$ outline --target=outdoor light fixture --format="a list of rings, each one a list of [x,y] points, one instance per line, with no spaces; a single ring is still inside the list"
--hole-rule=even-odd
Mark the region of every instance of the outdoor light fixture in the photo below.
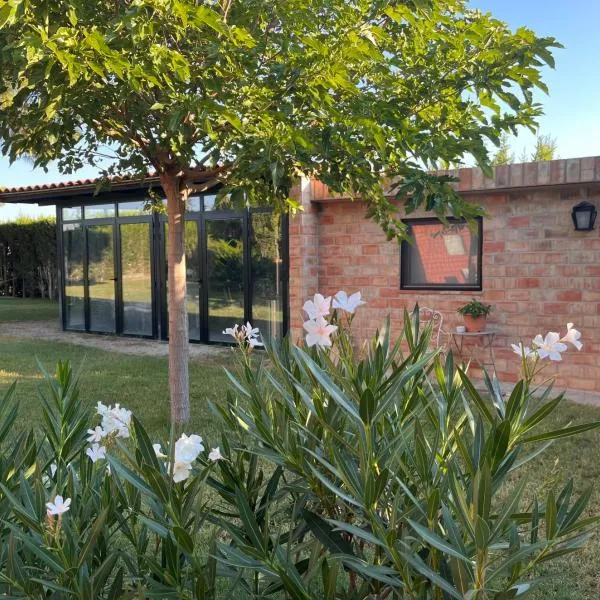
[[[571,214],[575,230],[580,231],[590,231],[594,229],[594,225],[597,213],[596,207],[589,202],[583,201],[572,208]]]

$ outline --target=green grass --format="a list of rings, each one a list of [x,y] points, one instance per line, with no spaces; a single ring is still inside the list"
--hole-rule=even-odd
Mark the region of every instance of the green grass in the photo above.
[[[41,423],[40,417],[38,387],[44,383],[36,359],[40,361],[49,372],[53,373],[57,360],[70,360],[75,367],[84,364],[81,379],[81,397],[94,404],[100,401],[106,404],[119,403],[130,409],[141,419],[151,435],[157,438],[166,436],[169,418],[168,379],[168,363],[166,358],[133,356],[86,348],[72,344],[14,338],[0,338],[0,394],[17,379],[17,395],[20,405],[19,425],[33,425]],[[192,362],[190,366],[190,389],[192,416],[187,431],[201,434],[210,443],[217,442],[218,433],[207,401],[217,401],[223,397],[227,384],[223,368],[214,364],[200,364]]]
[[[28,321],[40,321],[58,319],[58,303],[50,300],[13,298],[7,297],[0,297],[0,323],[5,322]]]

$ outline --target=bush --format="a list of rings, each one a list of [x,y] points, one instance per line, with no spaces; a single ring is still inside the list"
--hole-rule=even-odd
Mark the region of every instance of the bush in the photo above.
[[[228,592],[251,598],[322,598],[507,599],[523,596],[533,585],[531,577],[539,564],[577,550],[591,534],[598,518],[584,516],[589,492],[574,498],[572,481],[543,499],[526,498],[522,467],[558,439],[598,426],[594,423],[547,432],[543,421],[561,404],[562,394],[551,399],[551,387],[536,398],[533,381],[540,356],[521,357],[529,365],[526,376],[504,400],[495,381],[487,380],[491,403],[477,392],[465,371],[429,348],[430,328],[420,330],[418,312],[406,316],[402,336],[394,342],[386,325],[367,347],[357,352],[350,337],[352,314],[339,308],[326,320],[331,299],[320,298],[306,308],[317,311],[306,328],[315,344],[302,349],[287,340],[267,343],[266,353],[257,353],[238,330],[241,365],[225,404],[214,407],[226,427],[218,448],[209,449],[200,437],[171,430],[169,440],[151,441],[140,422],[126,408],[97,405],[96,413],[79,398],[77,377],[68,365],[59,363],[55,378],[48,376],[42,403],[43,432],[23,432],[8,441],[17,410],[11,388],[0,405],[0,515],[3,523],[0,559],[0,593],[13,597],[56,598],[217,598]],[[354,311],[361,301],[353,295],[338,304]]]

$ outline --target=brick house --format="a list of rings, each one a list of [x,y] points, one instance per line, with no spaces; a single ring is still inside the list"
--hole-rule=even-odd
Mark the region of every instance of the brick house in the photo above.
[[[291,329],[298,336],[301,331],[300,309],[305,298],[316,290],[329,295],[340,289],[361,291],[368,304],[357,313],[355,327],[359,339],[371,335],[389,313],[393,323],[401,323],[404,307],[411,308],[415,303],[439,310],[444,316],[443,328],[450,333],[462,322],[455,309],[473,298],[494,305],[488,322],[499,331],[494,343],[496,369],[501,381],[512,382],[517,376],[519,360],[508,345],[521,339],[528,343],[538,333],[565,331],[567,322],[573,322],[583,333],[584,348],[579,352],[570,350],[561,364],[549,366],[548,373],[556,372],[558,386],[578,391],[580,400],[600,400],[600,372],[596,367],[600,350],[600,230],[575,231],[571,215],[572,208],[583,200],[597,204],[600,200],[600,156],[496,167],[493,178],[486,179],[480,169],[461,169],[448,172],[461,180],[457,187],[463,196],[484,207],[488,215],[482,222],[482,243],[479,250],[480,279],[462,289],[402,289],[402,271],[409,265],[400,259],[403,252],[415,253],[415,247],[409,248],[387,241],[377,225],[364,218],[364,204],[330,196],[326,187],[318,182],[307,182],[297,191],[306,211],[290,223],[290,303]],[[445,267],[452,282],[460,285],[466,268],[457,269],[455,262],[457,237],[454,231],[452,243],[445,256],[445,265],[438,265],[424,276],[439,284],[436,272]],[[416,222],[422,238],[426,242],[428,221]],[[429,250],[431,258],[439,261],[439,245]],[[412,213],[410,219],[427,216]],[[419,242],[419,251],[429,251]]]
[[[452,332],[462,322],[455,309],[474,297],[494,306],[488,322],[498,332],[494,341],[495,367],[502,381],[515,381],[519,359],[508,345],[551,330],[565,331],[568,321],[583,332],[584,350],[569,352],[562,364],[549,366],[558,374],[557,386],[576,391],[583,400],[600,400],[600,371],[595,368],[600,350],[600,230],[575,231],[570,211],[583,200],[597,205],[600,200],[600,156],[496,167],[493,178],[486,179],[480,169],[461,169],[450,173],[459,178],[458,189],[463,196],[484,207],[488,215],[472,230],[457,221],[446,227],[424,214],[411,214],[409,223],[415,243],[411,245],[387,241],[377,225],[366,218],[364,203],[332,196],[321,182],[302,180],[293,191],[305,210],[277,226],[264,208],[237,213],[215,206],[214,190],[192,199],[188,211],[188,304],[191,341],[223,342],[223,325],[250,319],[267,335],[279,335],[289,329],[294,337],[302,336],[302,305],[311,294],[360,291],[368,303],[356,314],[355,331],[357,342],[371,335],[390,313],[393,326],[400,327],[404,309],[419,304],[442,312],[445,332]],[[95,181],[15,188],[0,192],[0,202],[26,202],[57,205],[61,320],[65,329],[167,338],[164,240],[166,235],[165,218],[142,210],[149,181],[115,180],[109,190],[94,196]],[[224,247],[227,251],[227,264],[217,260]]]

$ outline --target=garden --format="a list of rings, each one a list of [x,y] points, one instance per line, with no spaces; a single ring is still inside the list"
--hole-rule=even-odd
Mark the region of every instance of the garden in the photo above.
[[[481,395],[457,364],[429,350],[429,331],[419,328],[418,313],[406,313],[401,332],[385,323],[367,348],[356,350],[351,342],[352,321],[363,300],[340,293],[334,300],[317,295],[306,303],[305,341],[299,346],[286,339],[261,350],[257,330],[232,326],[236,362],[191,365],[192,422],[169,428],[165,359],[146,357],[125,357],[97,350],[82,350],[74,345],[1,338],[3,393],[0,436],[2,442],[0,511],[3,521],[2,592],[11,597],[96,598],[230,598],[471,598],[594,598],[597,590],[593,534],[600,505],[598,494],[588,487],[598,474],[593,455],[598,443],[598,408],[572,405],[557,391],[536,386],[546,361],[569,356],[584,339],[572,326],[560,340],[548,335],[524,347],[515,343],[515,366],[525,376],[508,397],[498,393],[494,383]]]

